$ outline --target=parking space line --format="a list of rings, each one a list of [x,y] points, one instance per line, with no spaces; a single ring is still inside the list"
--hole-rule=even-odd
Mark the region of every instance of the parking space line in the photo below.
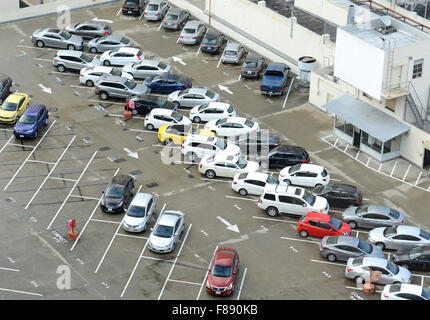
[[[56,167],[63,157],[73,142],[75,140],[76,136],[73,136],[71,140],[62,153],[58,159],[54,164],[53,168],[50,170],[48,174],[43,181],[39,187],[33,195],[25,207],[25,211],[29,207],[31,203],[42,188],[51,175],[54,171]]]
[[[147,240],[149,238],[147,237],[132,235],[118,233],[117,236],[120,236],[134,238],[143,239]]]
[[[202,180],[206,181],[219,182],[224,182],[229,183],[233,182],[231,180],[227,180],[213,179],[203,178],[199,178]]]
[[[86,86],[78,85],[70,85],[70,87],[75,88],[83,89],[87,89],[94,90],[94,89],[95,88]]]
[[[9,271],[18,272],[21,270],[16,269],[1,267],[0,266],[0,270]]]
[[[201,284],[201,285],[200,289],[196,298],[196,300],[199,300],[204,284],[205,286],[206,281],[209,271],[210,270],[207,270],[204,278]],[[211,264],[214,258],[216,252],[219,246],[217,245],[214,251],[208,267],[210,267]]]
[[[171,260],[167,259],[159,258],[147,256],[141,256],[141,259],[146,259],[159,261],[172,263],[176,260]]]
[[[125,213],[115,232],[102,257],[94,273],[97,273],[100,267],[103,262],[105,257],[111,246],[114,240],[120,229],[123,222],[126,217],[126,215]],[[139,193],[142,187],[142,185],[140,185],[136,193],[137,194]]]
[[[14,137],[14,135],[12,135],[9,139],[3,146],[0,150],[0,153],[4,152],[3,151]]]
[[[9,145],[14,146],[25,147],[30,148],[34,148],[34,146],[19,144],[13,143],[9,143]]]
[[[94,200],[98,201],[100,199],[98,198],[85,196],[79,195],[70,195],[70,197],[85,199],[90,200]]]
[[[88,162],[84,169],[80,175],[64,201],[58,210],[50,223],[47,228],[48,231],[56,219],[56,218],[63,208],[67,201],[79,182],[82,177],[86,171],[93,160],[97,153],[97,151],[95,151],[91,158]]]
[[[138,20],[140,21],[142,17],[144,14],[144,13],[143,11]]]
[[[50,59],[38,58],[32,58],[35,60],[42,61],[51,62],[54,60]]]
[[[157,300],[160,300],[161,297],[169,280],[171,274],[174,268],[182,250],[189,233],[190,229],[191,231],[192,224],[190,224],[181,246],[176,257],[174,262],[166,279],[163,287],[161,291]]]
[[[281,219],[270,218],[262,217],[253,216],[252,218],[257,219],[267,220],[272,221],[288,223],[296,224],[298,223],[294,221],[290,221]]]
[[[159,32],[163,24],[162,22],[161,22],[158,29],[157,28],[157,32]]]
[[[238,301],[240,298],[240,297],[242,290],[245,278],[247,272],[247,268],[246,267],[244,273],[241,284],[237,298]]]
[[[107,114],[107,116],[114,117],[124,117],[124,115],[122,114],[113,114],[109,113],[111,114]],[[145,120],[145,117],[134,116],[131,118],[136,119],[140,119]]]
[[[34,46],[21,45],[17,45],[17,47],[26,48],[35,49],[42,50],[53,51],[57,52],[58,50],[50,48],[46,48],[46,47],[41,48]]]
[[[56,177],[49,177],[49,179],[60,180],[74,182],[76,182],[76,179],[71,179]]]
[[[169,279],[170,282],[174,282],[186,284],[195,285],[200,286],[201,284],[202,283],[197,283],[191,282],[180,280]]]
[[[320,242],[308,240],[299,239],[284,237],[279,237],[282,239],[287,240],[291,240],[295,241],[304,242],[313,243],[319,245],[320,243]]]
[[[120,105],[125,105],[125,103],[113,102],[114,101],[98,100],[90,99],[88,100],[92,102],[103,103],[108,103]]]
[[[0,130],[6,131],[13,132],[13,129],[4,128],[0,128]]]
[[[345,288],[355,290],[359,290],[363,291],[363,288],[355,287],[346,286]],[[383,291],[381,290],[375,290],[375,292],[380,293]]]
[[[50,73],[59,74],[67,76],[68,75],[76,76],[79,74],[65,72],[51,71],[50,72]]]
[[[38,160],[28,160],[28,162],[34,163],[38,163],[49,164],[54,165],[57,163],[55,162],[44,161]]]
[[[309,260],[313,262],[320,263],[334,265],[343,266],[341,267],[346,267],[346,264],[343,264],[331,262],[318,260],[311,259]]]
[[[146,130],[138,129],[134,129],[128,128],[126,129],[132,131],[136,132],[149,133],[157,134],[157,132],[155,131]]]
[[[3,190],[6,190],[13,181],[15,178],[17,176],[24,166],[28,161],[32,155],[33,155],[37,148],[41,143],[49,132],[56,122],[56,120],[54,120],[51,125],[40,139],[36,145],[32,150],[31,152],[18,169],[9,181],[7,185],[5,186]]]
[[[240,197],[230,196],[226,195],[225,197],[233,199],[245,200],[250,201],[254,201],[254,202],[258,200],[259,199],[252,199],[244,197]]]
[[[107,220],[95,219],[91,219],[91,221],[100,222],[107,223],[116,224],[120,224],[120,222]]]
[[[15,290],[4,288],[0,288],[0,291],[3,291],[17,293],[31,295],[39,296],[43,296],[43,294],[36,293],[24,291]]]

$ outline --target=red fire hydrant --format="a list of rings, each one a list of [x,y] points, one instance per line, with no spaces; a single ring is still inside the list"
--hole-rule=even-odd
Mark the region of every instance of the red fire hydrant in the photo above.
[[[68,234],[68,238],[71,240],[76,240],[78,236],[78,232],[75,230],[74,229],[76,226],[76,220],[74,219],[70,219],[72,220],[68,220],[66,224],[67,228],[68,230],[69,228]]]

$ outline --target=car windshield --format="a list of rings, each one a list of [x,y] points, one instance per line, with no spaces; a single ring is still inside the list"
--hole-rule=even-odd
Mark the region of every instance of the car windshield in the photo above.
[[[227,144],[222,140],[218,140],[215,142],[215,146],[216,146],[221,150],[225,150],[227,148]]]
[[[420,247],[416,247],[412,249],[409,252],[409,256],[411,260],[412,260],[420,256],[421,256],[421,252],[422,248]]]
[[[137,85],[138,84],[134,81],[129,79],[125,81],[124,84],[127,88],[132,89],[136,87]]]
[[[198,110],[199,112],[205,109],[209,104],[210,103],[204,103],[198,107]]]
[[[313,206],[316,200],[316,197],[312,195],[309,191],[305,190],[304,191],[303,198],[306,202],[312,206],[312,204]]]
[[[386,268],[393,274],[397,274],[399,271],[399,267],[390,261],[388,261],[387,264]]]
[[[156,4],[150,4],[147,6],[147,10],[150,11],[158,11],[158,5]]]
[[[249,68],[256,68],[257,66],[257,62],[255,61],[245,61],[244,63],[244,67]]]
[[[367,242],[363,240],[359,239],[358,246],[358,248],[362,250],[364,252],[368,254],[370,254],[372,251],[372,245],[371,245]]]
[[[279,180],[276,178],[270,175],[269,174],[266,180],[267,183],[272,184],[279,184]]]
[[[232,50],[226,50],[225,53],[225,55],[232,56],[233,56],[237,55],[237,52]]]
[[[26,115],[24,114],[19,120],[18,122],[24,124],[34,124],[36,122],[37,118],[36,116],[32,115]]]
[[[269,70],[265,72],[266,77],[267,76],[271,76],[282,77],[283,75],[283,73],[279,71],[273,70]]]
[[[426,300],[430,300],[430,295],[429,291],[428,291],[424,288],[422,288],[422,291],[421,296],[425,298]]]
[[[420,231],[419,236],[424,239],[427,240],[429,240],[430,238],[430,234],[424,230],[420,229]]]
[[[92,61],[93,59],[93,57],[85,53],[82,53],[81,58],[83,60],[88,63]]]
[[[386,238],[389,237],[390,237],[396,234],[397,232],[397,225],[394,226],[385,228],[384,232],[383,230],[383,234]]]
[[[130,43],[130,39],[129,39],[125,37],[121,37],[120,41],[122,44],[126,44]]]
[[[167,67],[167,65],[161,62],[158,63],[158,68],[162,69],[166,69]]]
[[[297,165],[293,165],[288,171],[289,174],[293,174],[295,172],[300,170],[301,164],[295,164]]]
[[[212,99],[215,97],[215,93],[209,90],[207,90],[206,95],[208,97]]]
[[[16,111],[17,107],[17,104],[16,103],[6,102],[8,101],[4,102],[1,108],[3,109],[1,110],[10,111]]]
[[[133,217],[144,217],[145,215],[146,209],[145,207],[137,206],[130,206],[128,210],[127,211],[127,215]]]
[[[95,40],[95,43],[99,43],[107,38],[107,36],[102,36],[93,40]]]
[[[212,275],[218,277],[231,277],[232,273],[232,268],[231,266],[227,266],[219,265],[215,264],[212,269]]]
[[[244,160],[240,158],[239,158],[237,162],[236,161],[236,165],[241,169],[243,169],[247,166],[247,162]]]
[[[59,34],[63,39],[68,40],[70,38],[71,38],[72,35],[68,32],[64,30]]]
[[[251,128],[254,126],[254,122],[250,120],[246,120],[245,123],[245,125]]]
[[[368,209],[368,206],[361,206],[356,210],[356,214],[359,215],[366,213],[367,213]]]
[[[331,192],[333,188],[331,187],[333,186],[327,185],[322,189],[322,193],[324,194],[325,193]]]
[[[172,118],[179,122],[183,119],[183,115],[177,112],[173,111],[171,115]]]
[[[342,224],[343,223],[339,220],[333,217],[331,217],[329,221],[329,224],[333,226],[335,229],[339,230],[341,228]]]
[[[400,213],[397,211],[393,209],[390,209],[389,213],[389,217],[390,216],[395,219],[398,219],[400,217]]]
[[[217,39],[215,38],[205,38],[203,42],[203,44],[213,45],[217,43]]]
[[[182,96],[188,93],[189,91],[189,89],[183,89],[185,90],[181,90],[178,94],[178,97]]]
[[[119,70],[115,68],[112,68],[111,72],[109,73],[112,75],[117,76],[121,76],[122,74],[123,73]]]
[[[178,15],[172,14],[168,14],[165,18],[165,20],[176,20],[178,19]]]
[[[124,4],[127,6],[132,6],[137,5],[137,1],[128,1]]]
[[[228,118],[225,118],[217,120],[215,124],[218,126],[222,124],[226,123]]]
[[[112,186],[108,188],[106,192],[106,196],[110,198],[122,198],[124,189],[124,187],[116,186]]]
[[[197,31],[194,29],[188,28],[184,28],[183,31],[184,33],[189,34],[193,34]]]
[[[171,226],[161,225],[157,225],[153,232],[155,236],[165,238],[171,238],[173,233],[173,227]]]

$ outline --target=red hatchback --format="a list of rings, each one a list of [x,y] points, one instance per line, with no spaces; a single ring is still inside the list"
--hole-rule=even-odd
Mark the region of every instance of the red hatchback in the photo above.
[[[308,212],[300,219],[297,225],[297,232],[303,237],[312,236],[320,238],[327,236],[351,236],[351,230],[350,226],[346,223],[331,216],[327,214],[318,213],[314,212]]]
[[[213,295],[227,296],[232,294],[234,289],[234,284],[235,280],[239,267],[239,256],[238,252],[234,249],[228,248],[219,248],[215,253],[215,255],[210,266],[206,284],[206,288],[208,292]]]

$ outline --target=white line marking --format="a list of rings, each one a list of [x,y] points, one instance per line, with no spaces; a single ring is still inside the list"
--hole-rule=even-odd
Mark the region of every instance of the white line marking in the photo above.
[[[142,17],[144,14],[144,12],[142,12],[142,13],[138,20],[140,21]]]
[[[49,164],[53,165],[56,163],[54,162],[43,161],[37,160],[28,160],[28,162],[37,163]]]
[[[42,50],[53,51],[57,52],[58,50],[59,49],[54,49],[43,47],[45,48],[40,48],[35,46],[19,45],[17,45],[17,47],[26,48],[35,49]],[[52,61],[51,59],[50,61]]]
[[[77,195],[70,195],[70,197],[77,198],[85,199],[90,200],[94,200],[98,201],[100,199],[98,198],[85,196]]]
[[[132,235],[118,233],[117,236],[120,236],[134,238],[143,239],[147,240],[149,238],[147,237]]]
[[[113,102],[114,101],[100,100],[88,99],[89,101],[94,102],[108,104],[114,104],[121,105],[125,105],[125,103]]]
[[[282,219],[269,218],[253,216],[252,218],[257,219],[259,219],[273,221],[287,223],[293,224],[297,224],[297,222],[295,221],[282,220]]]
[[[175,260],[170,260],[166,259],[153,257],[147,256],[141,256],[141,259],[146,259],[160,261],[164,262],[173,263],[174,261]]]
[[[39,296],[43,296],[43,294],[35,293],[24,291],[15,290],[3,288],[0,288],[0,291],[12,292],[16,293],[32,295]]]
[[[161,21],[159,28],[158,27],[157,32],[160,31],[161,28],[163,24]]]
[[[222,56],[222,54],[217,65],[217,67],[218,69],[221,62]]]
[[[310,261],[318,263],[328,264],[332,265],[336,265],[344,267],[347,265],[345,264],[335,263],[331,262],[318,260],[310,259]]]
[[[204,278],[202,282],[201,287],[196,298],[196,300],[199,300],[204,284],[205,286],[206,281],[209,271],[210,270],[207,270]],[[217,250],[219,246],[217,245],[214,251],[212,256],[211,261],[209,264],[209,268],[211,264]]]
[[[14,137],[14,135],[12,135],[6,143],[0,150],[0,153],[3,152],[3,151]]]
[[[43,61],[51,62],[54,60],[50,59],[37,58],[33,58],[34,60]]]
[[[128,128],[127,130],[133,131],[135,132],[150,133],[156,134],[159,132],[155,131],[144,130],[138,129],[134,129]]]
[[[77,76],[77,74],[65,72],[51,71],[50,71],[51,73],[65,75]]]
[[[77,85],[70,85],[70,87],[75,88],[81,89],[85,89],[94,90],[94,88],[92,87]]]
[[[238,301],[240,298],[240,297],[242,290],[245,278],[247,272],[247,268],[246,267],[244,273],[241,284],[237,298]]]
[[[122,9],[123,8],[120,8],[117,14],[117,16],[121,13]]]
[[[206,181],[221,182],[231,183],[233,181],[224,180],[214,179],[200,178],[202,180]]]
[[[56,177],[49,177],[49,179],[61,180],[73,182],[76,182],[76,179],[71,179]]]
[[[240,197],[230,196],[226,195],[225,197],[229,198],[243,200],[252,201],[256,202],[254,201],[258,201],[258,199],[252,199],[244,197]]]
[[[30,148],[34,148],[34,146],[19,144],[13,143],[9,143],[9,145],[14,146],[25,147]]]
[[[320,242],[308,240],[299,239],[284,237],[279,237],[282,239],[286,240],[290,240],[302,242],[305,242],[317,244],[318,244],[319,246]]]
[[[169,279],[169,281],[174,282],[187,284],[200,286],[202,284],[200,283],[196,283],[187,281],[179,280]]]
[[[15,272],[19,272],[21,270],[8,268],[2,267],[0,267],[0,270],[11,271]]]
[[[404,182],[407,175],[411,167],[411,164],[409,164],[409,166],[402,180]]]
[[[116,224],[120,224],[121,222],[107,220],[95,219],[91,219],[91,221],[100,222],[107,223]]]

